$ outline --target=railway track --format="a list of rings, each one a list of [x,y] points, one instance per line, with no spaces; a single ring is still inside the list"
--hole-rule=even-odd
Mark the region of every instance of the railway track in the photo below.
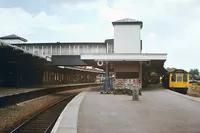
[[[72,94],[62,99],[50,106],[37,113],[37,114],[33,116],[20,125],[12,131],[10,132],[13,133],[49,133],[53,127],[57,119],[62,111],[65,107],[77,94]]]

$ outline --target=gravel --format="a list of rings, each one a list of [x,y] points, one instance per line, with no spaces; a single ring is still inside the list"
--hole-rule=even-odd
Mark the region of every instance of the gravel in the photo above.
[[[9,106],[5,108],[0,108],[0,132],[4,132],[12,128],[17,126],[21,123],[26,120],[31,116],[48,106],[65,97],[70,94],[77,93],[81,92],[82,91],[90,89],[88,88],[80,88],[82,89],[69,90],[62,92],[61,92],[54,94],[48,95],[34,99],[17,104],[18,105]]]

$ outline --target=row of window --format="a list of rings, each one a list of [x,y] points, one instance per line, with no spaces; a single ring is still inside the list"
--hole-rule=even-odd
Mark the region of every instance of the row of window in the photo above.
[[[58,46],[50,45],[41,45],[39,46],[35,45],[31,45],[21,46],[21,48],[26,50],[32,53],[40,55],[78,55],[82,53],[113,53],[113,45],[108,45],[108,52],[106,46],[107,45],[98,45],[92,44],[94,45],[56,45]]]
[[[174,82],[187,82],[188,80],[188,75],[186,74],[173,74],[171,78],[171,81]]]

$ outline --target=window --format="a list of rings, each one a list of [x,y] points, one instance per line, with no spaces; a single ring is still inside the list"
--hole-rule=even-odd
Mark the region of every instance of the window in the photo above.
[[[83,52],[83,46],[81,44],[79,47],[79,53],[82,54]]]
[[[32,52],[33,52],[33,46],[29,46],[29,51]]]
[[[60,46],[53,46],[52,49],[52,55],[56,55],[60,54]]]
[[[113,53],[113,44],[108,44],[108,53]]]
[[[25,46],[21,46],[22,49],[25,49]]]
[[[83,53],[87,53],[87,45],[83,45]]]
[[[74,45],[74,53],[72,54],[77,55],[78,53],[78,45]]]
[[[52,46],[52,55],[55,55],[57,50],[56,51],[56,47],[54,46]]]
[[[29,46],[26,46],[26,50],[29,51]]]
[[[95,53],[99,53],[99,49],[97,44],[96,47]]]
[[[42,52],[42,46],[39,46],[38,49],[38,54],[40,55],[44,54]]]
[[[187,74],[183,74],[183,82],[187,82],[188,81],[188,77]]]
[[[99,45],[98,46],[98,53],[101,53],[101,47],[103,46]]]
[[[47,46],[47,55],[51,55],[52,54],[51,51],[51,46]]]
[[[39,47],[37,46],[33,46],[34,48],[34,54],[38,55],[39,53]]]
[[[48,55],[48,47],[44,45],[43,48],[43,55]]]
[[[182,82],[182,74],[177,74],[177,82]]]
[[[88,45],[88,53],[92,53],[92,45]]]
[[[70,47],[70,53],[68,54],[73,55],[74,53],[74,45],[69,45]]]
[[[61,53],[65,55],[69,55],[69,45],[63,45],[61,51]]]
[[[57,48],[57,54],[61,54],[61,45],[58,45]]]
[[[171,77],[171,81],[175,82],[176,80],[176,74],[173,74]]]
[[[92,44],[92,48],[91,53],[96,53],[96,47],[98,47],[94,44],[93,46]]]
[[[100,53],[106,53],[106,46],[104,45],[98,45],[100,46],[99,49],[100,49]]]

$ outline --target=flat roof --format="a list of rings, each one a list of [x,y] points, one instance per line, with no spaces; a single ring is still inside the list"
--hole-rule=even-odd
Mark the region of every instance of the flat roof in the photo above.
[[[122,19],[112,22],[113,26],[116,25],[140,25],[142,29],[143,25],[143,22],[135,19],[127,18],[123,18],[125,19]]]
[[[7,43],[4,41],[0,39],[0,46],[8,47],[9,48],[14,49],[21,52],[25,54],[31,55],[45,60],[47,61],[51,61],[51,58],[47,56],[44,57],[44,56],[37,55],[26,50],[16,46],[14,45],[10,45],[12,44]]]
[[[159,60],[166,60],[167,58],[167,54],[165,53],[110,53],[96,54],[92,53],[94,54],[81,54],[81,60],[88,60],[105,61],[142,61]]]
[[[22,41],[27,42],[27,39],[21,37],[14,34],[10,35],[8,35],[6,36],[0,37],[0,39],[4,40],[11,39],[18,39]]]
[[[86,45],[87,44],[92,45],[99,44],[97,45],[101,44],[104,45],[107,43],[103,42],[49,42],[45,43],[16,43],[11,45],[71,45],[69,44],[76,45]]]

